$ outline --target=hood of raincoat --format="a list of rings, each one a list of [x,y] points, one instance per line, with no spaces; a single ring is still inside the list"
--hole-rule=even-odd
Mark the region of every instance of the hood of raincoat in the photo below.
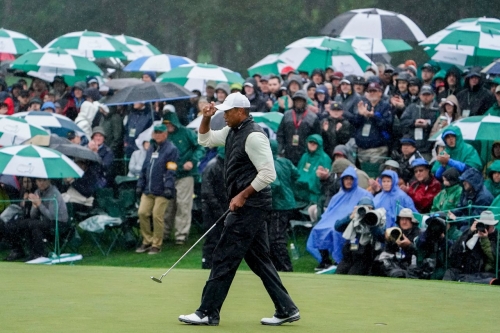
[[[449,101],[453,103],[454,105],[454,113],[459,116],[455,118],[455,117],[452,119],[458,119],[456,118],[461,117],[462,112],[457,99],[455,95],[449,95],[446,99],[447,103]],[[444,103],[441,107],[441,113],[444,114],[445,112],[445,105]]]
[[[445,143],[446,147],[445,149],[452,159],[462,162],[466,164],[471,167],[482,169],[482,163],[476,150],[472,146],[468,144],[463,140],[463,136],[461,131],[459,127],[455,126],[448,126],[442,135],[442,139]],[[450,131],[454,133],[456,137],[456,144],[454,148],[452,148],[446,145],[445,135]]]
[[[291,75],[289,79],[286,84],[287,89],[289,92],[289,87],[292,82],[294,82],[298,83],[299,87],[299,89],[300,91],[303,87],[302,78],[298,75]]]
[[[417,212],[417,211],[411,198],[403,191],[399,188],[398,183],[399,179],[397,173],[391,170],[386,170],[381,173],[379,180],[380,185],[382,185],[382,180],[383,176],[387,176],[391,178],[392,182],[391,191],[382,191],[376,195],[374,200],[375,208],[386,208],[386,228],[389,228],[395,226],[396,216],[397,218],[397,212],[403,208],[410,208],[413,212]]]
[[[481,172],[473,168],[468,168],[470,169],[465,170],[460,177],[460,181],[467,181],[472,187],[477,194],[482,188],[484,184],[484,181]]]
[[[443,172],[442,177],[446,178],[450,184],[449,188],[459,183],[459,179],[460,175],[459,171],[456,168],[452,167]]]
[[[348,166],[344,171],[341,176],[341,187],[344,192],[349,192],[355,190],[358,186],[358,179],[356,171],[354,167],[350,166]],[[350,190],[346,189],[345,188],[343,182],[343,178],[347,177],[348,176],[349,176],[353,178],[353,184]]]
[[[458,91],[461,89],[461,75],[462,73],[458,67],[454,66],[451,66],[447,71],[444,80],[446,90],[450,88],[448,84],[447,79],[450,75],[454,75],[456,78],[456,86],[455,90]]]
[[[163,123],[167,123],[168,122],[172,124],[172,125],[176,127],[176,129],[183,127],[178,118],[177,114],[174,112],[166,112],[163,116]]]
[[[500,172],[500,160],[495,160],[489,167],[487,171],[487,177],[491,179],[493,171],[494,172]]]

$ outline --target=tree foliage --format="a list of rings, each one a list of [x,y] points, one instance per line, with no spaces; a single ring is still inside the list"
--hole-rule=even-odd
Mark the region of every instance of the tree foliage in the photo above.
[[[500,1],[472,0],[431,0],[409,1],[379,0],[282,0],[278,1],[258,0],[243,1],[203,0],[178,1],[170,0],[159,1],[147,0],[93,0],[87,1],[65,0],[0,0],[2,24],[4,28],[24,33],[38,41],[42,46],[64,33],[88,29],[112,34],[125,34],[147,40],[165,53],[187,56],[196,61],[210,62],[236,70],[242,71],[269,53],[281,52],[286,45],[301,37],[318,35],[320,29],[336,16],[350,9],[374,7],[400,12],[414,20],[428,36],[460,18],[481,16],[500,17]]]

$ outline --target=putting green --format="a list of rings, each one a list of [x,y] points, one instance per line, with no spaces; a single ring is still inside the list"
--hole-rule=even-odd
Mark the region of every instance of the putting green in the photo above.
[[[414,280],[408,280],[292,273],[282,275],[285,285],[300,308],[302,319],[298,322],[280,327],[265,327],[259,324],[260,317],[273,315],[273,306],[258,278],[250,272],[239,271],[222,311],[221,324],[218,328],[203,328],[181,324],[177,320],[178,314],[188,314],[196,309],[208,271],[176,269],[165,277],[162,284],[153,283],[148,276],[159,276],[165,271],[156,269],[78,266],[33,266],[20,263],[0,263],[0,332],[107,332],[197,332],[209,330],[220,332],[262,332],[266,331],[323,332],[497,332],[499,325],[500,288],[490,286]]]

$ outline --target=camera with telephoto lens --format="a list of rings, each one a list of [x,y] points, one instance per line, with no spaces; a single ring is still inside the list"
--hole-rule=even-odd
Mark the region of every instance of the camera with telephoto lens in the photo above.
[[[356,211],[357,217],[362,220],[365,216],[367,212],[371,210],[371,208],[370,206],[366,206],[362,205],[364,206],[358,206],[357,210]]]
[[[476,226],[476,230],[479,232],[483,232],[482,233],[486,232],[486,225],[482,222],[477,222]]]
[[[438,215],[439,216],[433,216],[431,217],[426,221],[427,227],[426,233],[428,238],[431,240],[436,240],[440,238],[442,234],[446,233],[446,223],[444,219]]]
[[[360,222],[361,224],[369,227],[373,227],[381,223],[385,218],[385,209],[382,213],[381,209],[377,209],[375,210],[371,210],[367,211],[361,219]]]

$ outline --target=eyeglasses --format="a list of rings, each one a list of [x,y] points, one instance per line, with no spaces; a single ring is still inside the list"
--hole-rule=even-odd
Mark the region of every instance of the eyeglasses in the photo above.
[[[423,168],[418,168],[420,169],[414,169],[414,173],[417,174],[418,173],[422,173],[427,169]]]
[[[161,134],[165,132],[163,131],[155,131],[152,133],[157,134]]]

